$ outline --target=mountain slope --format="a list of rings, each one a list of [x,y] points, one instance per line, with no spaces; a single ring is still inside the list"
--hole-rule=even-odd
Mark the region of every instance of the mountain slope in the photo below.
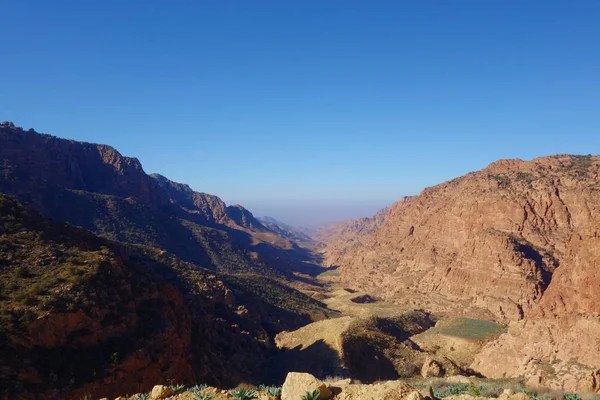
[[[165,252],[143,247],[126,246],[98,237],[83,229],[49,220],[12,198],[0,194],[0,338],[0,398],[79,398],[90,392],[95,398],[148,390],[156,382],[172,381],[184,383],[207,382],[226,386],[265,378],[261,366],[270,351],[273,335],[284,329],[293,329],[327,315],[327,311],[320,303],[278,283],[251,276],[241,280],[226,276],[220,277],[209,271],[181,261]],[[260,279],[262,289],[270,296],[255,291],[249,282]]]
[[[228,207],[218,197],[193,191],[186,185],[173,182],[159,175],[146,175],[137,159],[125,157],[109,146],[78,142],[38,133],[32,130],[24,131],[8,122],[0,125],[0,192],[10,194],[30,204],[45,215],[84,227],[110,239],[161,248],[185,260],[216,271],[240,273],[258,273],[271,276],[291,277],[293,273],[320,270],[309,253],[297,248],[294,243],[261,224],[249,211],[238,205]]]
[[[372,216],[344,222],[333,223],[317,229],[314,234],[315,237],[327,245],[328,265],[334,265],[336,260],[344,252],[360,243],[362,239],[367,237],[378,229],[383,223],[389,211],[388,207],[380,210]]]
[[[600,323],[594,316],[600,312],[598,261],[600,244],[600,157],[557,155],[525,162],[520,160],[504,160],[496,162],[484,169],[425,190],[418,196],[393,204],[380,227],[357,242],[341,248],[328,248],[330,262],[339,266],[342,278],[359,287],[374,289],[385,297],[422,306],[434,311],[457,313],[476,309],[488,310],[498,319],[516,326],[494,344],[489,346],[485,356],[476,364],[479,370],[492,375],[518,375],[524,371],[520,365],[524,354],[544,365],[572,359],[590,368],[600,368],[600,349],[594,337]],[[535,326],[536,334],[528,335],[526,327]],[[577,346],[570,338],[578,333]],[[546,344],[535,347],[537,340]],[[529,368],[528,375],[539,369]],[[565,384],[566,378],[557,384]]]

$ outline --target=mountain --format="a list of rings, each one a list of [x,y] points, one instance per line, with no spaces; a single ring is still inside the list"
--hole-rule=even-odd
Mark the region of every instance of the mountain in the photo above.
[[[226,386],[248,381],[265,379],[261,367],[270,351],[274,334],[284,329],[293,329],[325,316],[326,310],[320,303],[280,284],[249,276],[243,278],[219,277],[210,271],[182,261],[160,250],[139,246],[128,246],[99,237],[84,229],[50,220],[12,198],[0,194],[0,354],[2,398],[77,398],[92,392],[96,397],[113,396],[124,391],[148,390],[156,381],[172,380],[183,383],[214,382]],[[263,293],[254,288],[258,282]]]
[[[251,273],[292,278],[295,273],[316,274],[320,269],[310,252],[299,248],[293,242],[261,224],[249,211],[238,205],[228,207],[219,197],[193,191],[189,186],[171,181],[160,175],[147,175],[137,159],[123,156],[110,146],[79,142],[38,133],[31,129],[27,131],[6,122],[0,125],[0,192],[15,196],[51,218],[84,227],[109,239],[161,248],[185,260],[219,272]]]
[[[335,262],[336,258],[331,258],[331,254],[336,257],[340,257],[342,253],[358,244],[362,239],[367,237],[378,229],[383,223],[385,218],[389,211],[389,206],[380,210],[372,216],[342,222],[332,223],[316,229],[313,236],[327,245],[327,253],[331,261]],[[330,261],[329,265],[334,265]]]
[[[147,391],[157,380],[191,384],[205,382],[225,387],[268,380],[263,365],[274,351],[274,335],[334,315],[326,306],[289,286],[313,281],[296,275],[316,274],[321,270],[311,252],[260,223],[249,211],[238,205],[228,206],[216,196],[195,192],[187,186],[157,175],[146,175],[137,159],[125,157],[109,146],[77,142],[18,128],[9,122],[0,124],[0,342],[0,398],[78,399],[89,393],[98,398],[125,392]]]
[[[309,235],[308,229],[299,227],[294,227],[269,216],[259,217],[260,222],[271,230],[277,233],[282,237],[289,239],[297,243],[302,243],[308,246],[322,246],[322,243],[319,243]]]
[[[590,387],[600,387],[597,371],[600,366],[600,345],[597,338],[600,333],[599,269],[597,264],[600,254],[600,156],[555,155],[526,162],[521,160],[500,160],[482,170],[424,190],[421,194],[394,204],[381,220],[363,235],[361,229],[343,241],[336,239],[326,248],[328,263],[338,266],[342,279],[355,286],[376,291],[380,296],[440,313],[479,315],[511,324],[509,332],[485,348],[474,364],[476,369],[491,377],[527,375],[538,384],[574,386],[573,382],[588,382]]]

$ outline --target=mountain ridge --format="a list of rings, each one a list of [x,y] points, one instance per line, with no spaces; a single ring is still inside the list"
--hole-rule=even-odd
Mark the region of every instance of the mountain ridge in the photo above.
[[[406,198],[392,205],[379,227],[365,235],[355,234],[346,239],[330,241],[326,249],[327,264],[337,265],[342,280],[361,289],[375,291],[388,300],[425,308],[434,312],[456,315],[476,315],[510,324],[509,332],[485,348],[474,364],[475,369],[491,377],[526,375],[538,379],[536,384],[561,385],[567,382],[590,382],[591,373],[600,366],[597,361],[600,350],[593,335],[600,330],[600,322],[594,320],[600,299],[593,287],[597,286],[598,278],[594,260],[598,259],[600,215],[600,156],[553,155],[526,161],[516,159],[495,161],[483,169],[423,190],[418,196]],[[569,371],[572,357],[583,365],[576,378]],[[543,365],[555,368],[553,375],[543,371]],[[521,365],[524,353],[533,363]],[[549,344],[547,348],[535,345],[539,341]],[[578,337],[577,346],[569,337]],[[527,326],[534,327],[534,333],[528,331]]]

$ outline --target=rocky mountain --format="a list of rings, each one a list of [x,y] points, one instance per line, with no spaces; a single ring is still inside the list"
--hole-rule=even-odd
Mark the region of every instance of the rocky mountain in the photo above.
[[[272,350],[274,334],[285,329],[293,329],[325,316],[327,311],[322,304],[282,284],[254,276],[219,276],[208,270],[183,261],[161,250],[140,246],[128,246],[99,237],[84,229],[52,221],[12,198],[0,194],[0,378],[0,398],[78,399],[90,392],[97,398],[127,392],[147,391],[155,380],[171,380],[182,383],[209,382],[226,386],[265,378],[261,365]]]
[[[245,273],[249,272],[272,276],[290,276],[296,273],[312,273],[319,270],[312,255],[285,237],[261,224],[250,212],[239,205],[228,206],[218,197],[193,191],[189,186],[171,181],[157,174],[147,175],[137,159],[123,156],[111,147],[68,140],[15,127],[12,123],[2,123],[0,127],[0,192],[13,195],[49,217],[87,228],[109,239],[161,248],[185,260],[219,272]]]
[[[361,243],[361,240],[367,237],[374,232],[383,224],[385,217],[389,211],[389,206],[380,210],[372,216],[342,222],[332,223],[316,229],[313,236],[327,245],[327,253],[330,255],[328,260],[330,265],[335,265],[336,258],[330,256],[338,257],[347,250]]]
[[[89,392],[97,398],[127,391],[145,391],[158,378],[180,383],[212,382],[224,386],[267,379],[262,365],[274,348],[274,336],[280,331],[294,329],[332,314],[323,304],[288,286],[296,283],[296,274],[318,273],[320,267],[311,252],[260,223],[250,212],[239,205],[228,206],[217,197],[193,191],[186,185],[173,182],[159,175],[146,175],[137,159],[125,157],[109,146],[77,142],[18,128],[9,122],[0,125],[0,383],[0,398],[78,399]]]
[[[268,216],[259,218],[259,220],[262,224],[283,237],[291,240],[297,243],[303,244],[307,246],[311,246],[322,247],[323,244],[317,241],[310,236],[307,228],[295,227]]]
[[[600,332],[598,252],[600,248],[600,157],[557,155],[528,161],[504,160],[493,163],[484,169],[425,190],[418,196],[404,199],[392,206],[380,225],[365,235],[358,234],[345,241],[334,240],[327,248],[328,263],[338,265],[342,279],[362,289],[375,289],[383,297],[443,313],[480,312],[510,325],[509,332],[487,346],[474,363],[474,368],[491,377],[527,375],[541,384],[568,386],[584,377],[589,387],[598,387],[600,380],[594,371],[600,367],[600,348],[597,339]]]

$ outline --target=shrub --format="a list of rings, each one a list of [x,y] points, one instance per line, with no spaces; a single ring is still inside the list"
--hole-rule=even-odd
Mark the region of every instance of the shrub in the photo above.
[[[185,385],[181,384],[177,385],[169,385],[169,388],[176,394],[178,394],[184,391],[185,389]]]
[[[204,392],[208,387],[208,386],[204,384],[200,384],[194,386],[189,389],[192,393],[194,396],[196,400],[211,400],[215,397],[211,394],[212,393]]]
[[[576,393],[570,393],[568,392],[564,394],[564,399],[567,400],[582,400],[580,395]]]
[[[234,399],[239,400],[250,400],[255,398],[257,394],[255,390],[252,390],[241,388],[237,389],[235,389],[230,392],[234,398]]]
[[[320,391],[317,389],[315,389],[315,390],[311,392],[307,392],[303,395],[301,396],[301,400],[318,400],[320,396]]]
[[[194,396],[196,400],[212,400],[214,397],[215,396],[210,393],[206,392],[203,392],[199,393],[194,393]]]
[[[197,385],[190,387],[190,389],[189,390],[194,393],[196,392],[200,392],[207,389],[209,387],[205,384],[197,384]]]
[[[465,384],[455,384],[457,385],[452,385],[437,387],[433,388],[434,396],[437,398],[444,398],[450,396],[454,396],[462,394],[466,392],[470,389],[469,385]]]
[[[281,398],[282,389],[281,387],[271,386],[270,386],[266,388],[266,392],[269,397]],[[568,399],[566,400],[570,400],[572,399]]]

